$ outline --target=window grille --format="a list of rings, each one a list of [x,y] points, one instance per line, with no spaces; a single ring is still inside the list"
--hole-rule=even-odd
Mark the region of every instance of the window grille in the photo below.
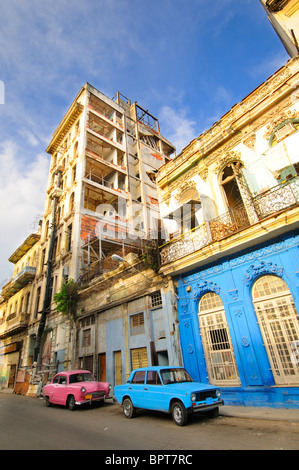
[[[144,333],[144,316],[143,312],[131,316],[130,318],[131,330],[131,335],[136,335]]]
[[[81,327],[84,327],[89,326],[95,323],[95,318],[92,314],[92,316],[87,317],[81,320],[80,323]]]
[[[298,358],[299,346],[299,317],[291,294],[287,285],[281,278],[274,276],[263,276],[254,284],[252,293],[253,297],[254,306],[271,366],[276,385],[299,384],[299,362]]]
[[[159,290],[158,292],[151,294],[151,301],[152,307],[162,306],[162,298],[161,293]]]
[[[140,348],[134,349],[131,350],[131,360],[132,370],[142,367],[146,367],[148,366],[147,353],[147,349],[145,346],[144,348]]]
[[[223,304],[219,295],[209,292],[202,297],[199,306],[199,323],[207,367],[209,380],[211,384],[222,386],[227,386],[240,385],[239,377],[234,353],[226,318]]]
[[[82,368],[87,370],[91,372],[93,375],[93,356],[91,355],[89,356],[84,356],[81,361],[82,367]]]
[[[82,345],[83,347],[87,347],[91,345],[91,329],[85,329],[87,330],[83,330],[83,334]]]

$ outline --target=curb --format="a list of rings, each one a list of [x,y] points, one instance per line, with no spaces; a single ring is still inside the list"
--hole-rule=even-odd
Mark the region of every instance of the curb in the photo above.
[[[226,416],[244,418],[249,418],[271,420],[299,422],[299,409],[280,408],[260,407],[256,407],[234,406],[225,405],[219,408],[219,416]]]

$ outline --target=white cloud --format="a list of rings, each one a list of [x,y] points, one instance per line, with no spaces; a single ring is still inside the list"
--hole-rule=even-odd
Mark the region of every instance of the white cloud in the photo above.
[[[45,195],[49,166],[49,159],[46,155],[38,154],[32,158],[30,163],[24,164],[19,157],[21,154],[21,150],[16,144],[11,141],[5,141],[0,148],[0,221],[2,229],[0,233],[0,283],[12,273],[13,265],[7,261],[10,256],[18,247],[32,230],[31,226],[36,216],[43,213],[44,207]]]
[[[167,136],[167,139],[175,145],[177,154],[195,138],[198,134],[195,128],[197,123],[191,119],[187,117],[187,111],[183,108],[175,110],[169,106],[164,106],[161,110],[159,114],[159,119],[160,125],[163,130],[163,135]]]

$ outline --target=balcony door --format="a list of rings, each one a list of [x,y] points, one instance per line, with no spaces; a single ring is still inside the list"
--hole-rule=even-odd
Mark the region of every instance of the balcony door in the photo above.
[[[220,176],[220,184],[223,190],[228,211],[233,222],[236,226],[236,229],[241,229],[246,227],[249,225],[249,221],[244,201],[243,199],[244,195],[248,196],[248,189],[241,173],[242,165],[238,162],[232,162],[224,168]]]

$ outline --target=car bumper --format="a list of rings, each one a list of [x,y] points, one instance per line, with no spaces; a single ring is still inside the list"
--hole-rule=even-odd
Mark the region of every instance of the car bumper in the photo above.
[[[104,397],[100,397],[102,398],[94,398],[78,401],[75,402],[76,405],[82,405],[94,403],[104,401]]]
[[[218,400],[211,403],[209,403],[195,404],[195,405],[188,408],[188,412],[195,413],[195,412],[206,411],[213,409],[219,406],[224,405],[224,401],[221,399]]]
[[[109,398],[104,395],[104,393],[92,392],[94,393],[86,394],[84,398],[85,399],[78,400],[74,403],[77,405],[82,405],[94,403],[98,402],[102,402],[107,398]]]

